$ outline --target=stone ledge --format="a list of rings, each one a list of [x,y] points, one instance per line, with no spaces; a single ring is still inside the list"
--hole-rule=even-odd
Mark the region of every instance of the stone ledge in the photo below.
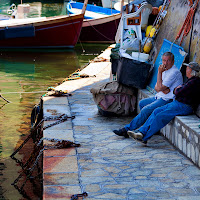
[[[198,126],[200,123],[200,118],[199,118],[195,115],[190,115],[186,116],[177,116],[167,125],[163,128],[162,128],[160,132],[181,152],[187,157],[196,165],[200,168],[200,129]],[[138,102],[142,99],[148,97],[153,96],[148,90],[144,89],[138,91]],[[139,108],[137,103],[137,110],[139,113]]]

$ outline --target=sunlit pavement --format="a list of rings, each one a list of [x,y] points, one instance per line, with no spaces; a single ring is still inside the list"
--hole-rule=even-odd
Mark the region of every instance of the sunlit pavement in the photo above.
[[[65,82],[56,89],[68,90],[73,95],[66,97],[45,97],[44,102],[44,116],[67,114],[76,117],[45,130],[44,137],[58,139],[69,140],[82,146],[63,149],[55,149],[45,150],[43,164],[44,186],[44,192],[43,199],[71,199],[71,195],[87,192],[89,195],[83,199],[121,199],[161,199],[165,200],[170,199],[184,200],[189,199],[195,200],[200,199],[200,170],[191,162],[174,148],[165,138],[160,135],[155,135],[149,142],[147,147],[142,146],[129,138],[125,138],[115,135],[111,130],[120,128],[131,121],[132,117],[104,117],[99,114],[97,107],[90,92],[95,83],[102,81],[109,81],[111,64],[107,62],[91,63],[88,68],[95,68],[96,77],[84,78]],[[98,57],[104,57],[109,58],[110,52],[110,48]],[[44,125],[52,123],[47,121]]]

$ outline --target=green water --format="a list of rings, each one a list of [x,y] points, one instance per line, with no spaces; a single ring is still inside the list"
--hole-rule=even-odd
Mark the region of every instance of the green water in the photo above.
[[[1,98],[0,99],[0,199],[7,199],[11,200],[24,199],[41,199],[41,188],[37,188],[37,186],[28,182],[27,183],[24,188],[28,195],[21,194],[13,185],[11,185],[21,172],[21,168],[10,156],[14,151],[26,139],[30,132],[31,124],[31,112],[35,104],[38,104],[40,98],[45,92],[50,85],[54,87],[70,74],[87,63],[102,52],[108,45],[87,44],[78,45],[72,50],[67,50],[41,51],[37,50],[12,51],[0,51],[0,92],[3,97],[12,103],[8,103]],[[42,3],[41,7],[42,15],[46,15],[50,16],[63,14],[66,2],[59,1],[59,3]],[[16,156],[19,159],[26,161],[32,150],[33,146],[31,142],[28,146],[24,146]],[[2,11],[6,9],[9,5],[7,0],[0,0],[1,4],[0,9]],[[20,187],[24,181],[22,180],[17,183]],[[36,16],[35,9],[32,15]]]

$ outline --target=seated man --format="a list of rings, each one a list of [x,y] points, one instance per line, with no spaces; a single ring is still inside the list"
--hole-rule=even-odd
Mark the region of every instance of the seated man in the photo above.
[[[170,52],[165,52],[162,56],[162,64],[158,67],[157,82],[155,88],[157,92],[157,94],[153,97],[144,99],[139,102],[139,106],[141,111],[131,122],[131,123],[127,125],[124,128],[117,130],[112,131],[119,136],[129,137],[127,133],[127,131],[136,129],[143,125],[148,118],[154,110],[155,109],[166,104],[171,102],[173,100],[174,96],[173,92],[174,88],[175,88],[183,83],[183,79],[181,73],[174,64],[174,55]]]
[[[186,75],[188,79],[186,83],[182,85],[177,87],[174,89],[175,99],[174,101],[168,104],[158,108],[154,110],[152,114],[151,114],[146,122],[136,131],[128,131],[129,136],[135,140],[144,144],[146,144],[149,139],[162,128],[170,122],[175,116],[182,115],[188,115],[192,113],[198,106],[200,102],[200,67],[198,63],[192,62],[188,65],[187,63]]]

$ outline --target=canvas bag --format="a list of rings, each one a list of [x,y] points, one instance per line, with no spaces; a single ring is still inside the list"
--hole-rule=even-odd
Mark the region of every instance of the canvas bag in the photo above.
[[[116,114],[116,115],[120,115],[125,116],[130,115],[134,112],[135,108],[136,98],[136,89],[130,88],[121,84],[120,85],[117,81],[113,81],[111,82],[101,83],[97,84],[93,89],[92,87],[90,91],[93,95],[93,98],[98,108],[98,109],[102,109],[104,111]]]

